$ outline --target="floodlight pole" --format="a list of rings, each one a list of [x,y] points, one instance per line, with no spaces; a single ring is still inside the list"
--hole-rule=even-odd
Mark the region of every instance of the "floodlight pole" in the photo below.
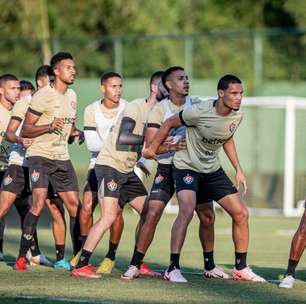
[[[283,211],[285,216],[293,216],[294,196],[294,179],[295,157],[295,105],[294,100],[289,96],[286,101],[286,107],[285,130],[285,145],[284,149],[285,153],[284,181]]]

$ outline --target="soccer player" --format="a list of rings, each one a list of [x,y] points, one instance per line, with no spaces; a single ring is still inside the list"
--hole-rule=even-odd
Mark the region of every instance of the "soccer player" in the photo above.
[[[20,99],[24,98],[30,100],[31,100],[33,93],[34,95],[35,89],[35,88],[31,82],[26,80],[21,80],[20,83]]]
[[[292,240],[291,244],[290,253],[288,261],[288,266],[283,278],[280,282],[279,287],[284,288],[292,288],[294,284],[295,280],[295,271],[298,264],[305,248],[306,244],[306,211],[304,211],[303,215],[300,222],[299,226]]]
[[[154,158],[159,146],[167,136],[171,128],[177,128],[186,125],[186,139],[187,149],[179,151],[174,155],[174,176],[179,206],[179,213],[172,227],[170,264],[165,274],[165,279],[172,281],[173,277],[181,277],[181,282],[187,281],[181,274],[179,262],[180,254],[185,238],[188,225],[192,218],[197,202],[217,201],[229,214],[232,218],[233,239],[235,248],[235,267],[232,273],[233,280],[243,280],[261,282],[266,281],[253,272],[247,265],[247,252],[249,240],[248,211],[241,199],[236,187],[232,183],[221,167],[218,156],[219,149],[223,146],[236,171],[237,187],[241,182],[246,190],[246,184],[244,175],[241,168],[235,148],[233,136],[242,119],[240,108],[243,91],[243,87],[240,79],[233,75],[225,75],[219,81],[217,86],[218,94],[218,100],[200,101],[183,110],[179,113],[167,119],[156,134],[151,145],[142,151],[145,158]],[[166,87],[170,84],[166,79]]]
[[[20,95],[20,85],[17,77],[11,74],[4,74],[0,76],[0,143],[1,147],[0,160],[0,182],[2,182],[4,175],[8,165],[8,161],[10,149],[10,143],[5,140],[5,131],[7,127],[10,117],[12,108],[15,102],[19,99]],[[5,225],[4,219],[0,217],[0,261],[4,260],[3,259],[3,240]]]
[[[148,209],[143,226],[140,229],[137,245],[137,249],[132,258],[129,268],[121,278],[128,279],[132,279],[139,276],[139,266],[153,239],[156,228],[164,209],[174,193],[175,189],[174,181],[172,171],[172,163],[174,152],[166,151],[166,153],[160,154],[156,157],[158,164],[157,170],[149,198],[147,209]],[[166,70],[163,75],[163,83],[168,82],[167,87],[169,93],[169,97],[163,100],[155,106],[149,116],[145,140],[146,145],[149,146],[154,136],[157,132],[163,122],[168,118],[195,103],[199,102],[199,98],[188,97],[189,87],[188,77],[182,67],[175,66]],[[205,204],[198,205],[196,209],[201,223],[200,237],[204,251],[204,255],[205,269],[204,273],[207,277],[228,278],[229,276],[221,269],[215,266],[213,259],[214,213],[211,202],[205,202]],[[169,135],[174,138],[185,137],[185,126],[171,130]],[[172,281],[176,281],[181,278],[172,277]],[[211,244],[207,244],[208,240],[212,240]]]
[[[109,72],[102,75],[100,88],[103,94],[103,98],[92,103],[85,108],[84,115],[84,128],[85,142],[88,149],[91,153],[89,168],[83,194],[83,202],[80,214],[81,233],[82,243],[86,241],[87,236],[92,225],[94,210],[98,202],[98,188],[96,176],[94,168],[97,157],[111,129],[116,124],[126,105],[126,101],[121,99],[122,89],[122,77],[118,74],[113,72]],[[110,233],[109,249],[105,258],[97,269],[97,273],[111,273],[115,264],[115,255],[122,234],[124,223],[121,211],[113,224]],[[78,262],[81,252],[70,262],[74,268]]]
[[[82,276],[92,278],[98,278],[100,277],[89,264],[89,260],[94,250],[106,231],[111,227],[121,210],[127,202],[140,214],[142,214],[147,191],[139,178],[134,172],[134,168],[142,148],[144,137],[144,132],[148,114],[157,101],[156,95],[158,92],[158,83],[154,76],[151,80],[151,90],[156,91],[149,98],[137,99],[127,104],[122,116],[120,125],[119,123],[113,128],[105,141],[104,145],[97,158],[95,166],[95,171],[98,182],[98,189],[101,194],[99,201],[101,206],[102,214],[96,223],[91,228],[88,236],[83,248],[79,262],[76,268],[72,271],[72,275],[77,277]]]
[[[33,204],[24,221],[20,247],[19,256],[16,261],[15,269],[20,270],[27,270],[25,255],[30,246],[31,240],[39,218],[45,203],[48,193],[49,181],[55,190],[63,200],[70,216],[70,226],[74,255],[80,250],[78,209],[79,203],[77,178],[71,162],[69,158],[68,145],[68,140],[70,135],[79,136],[80,132],[76,130],[74,125],[76,117],[77,102],[76,93],[67,87],[74,82],[76,73],[74,61],[70,53],[60,52],[51,57],[51,65],[55,78],[53,83],[42,88],[35,93],[26,114],[25,119],[21,133],[23,137],[33,138],[33,142],[27,151],[32,190]]]

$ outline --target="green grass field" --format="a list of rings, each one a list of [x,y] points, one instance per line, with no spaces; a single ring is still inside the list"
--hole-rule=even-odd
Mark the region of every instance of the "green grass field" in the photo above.
[[[253,283],[213,280],[206,280],[201,277],[203,261],[198,235],[198,221],[195,217],[189,228],[187,239],[182,253],[181,264],[189,282],[181,285],[168,283],[159,278],[142,278],[132,281],[122,281],[119,276],[128,265],[134,243],[134,229],[139,218],[128,209],[125,212],[125,229],[117,255],[116,270],[112,275],[96,280],[72,278],[68,272],[40,266],[32,267],[28,272],[22,273],[13,272],[11,265],[0,263],[0,303],[95,303],[305,303],[306,292],[305,285],[306,278],[305,261],[301,261],[297,275],[298,281],[292,290],[282,290],[277,287],[275,282],[283,273],[286,266],[291,236],[298,224],[299,218],[264,218],[252,217],[250,221],[251,229],[251,241],[248,259],[249,263],[256,272],[271,282],[267,283]],[[164,215],[158,228],[155,239],[146,257],[146,261],[155,269],[164,270],[167,266],[169,258],[169,244],[170,228],[175,216],[169,215]],[[216,234],[215,261],[229,272],[232,268],[233,258],[233,246],[231,240],[231,223],[229,217],[218,213],[216,223]],[[7,260],[13,261],[16,256],[19,242],[19,230],[7,228],[5,238],[5,252]],[[40,246],[45,254],[50,257],[54,257],[53,240],[49,229],[39,229]],[[98,264],[107,250],[108,235],[106,235],[90,261],[94,264]],[[67,256],[71,256],[70,241],[68,241]]]

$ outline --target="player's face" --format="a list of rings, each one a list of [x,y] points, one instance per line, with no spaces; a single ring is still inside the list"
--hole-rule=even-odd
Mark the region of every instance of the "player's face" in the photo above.
[[[20,98],[20,88],[19,81],[11,80],[9,80],[4,83],[0,89],[0,92],[3,98],[13,104]]]
[[[30,99],[33,93],[31,89],[26,89],[28,90],[22,90],[20,93],[20,98],[28,98]]]
[[[111,77],[106,80],[101,87],[101,89],[104,95],[104,98],[109,100],[113,102],[114,103],[119,103],[121,97],[122,91],[122,82],[121,78],[117,77]]]
[[[76,70],[75,65],[73,60],[69,59],[64,59],[59,62],[54,72],[57,78],[58,78],[62,81],[68,85],[71,84],[73,84],[75,79],[76,74]]]
[[[172,72],[170,76],[168,81],[166,83],[170,91],[177,95],[181,95],[186,96],[189,94],[189,82],[188,77],[185,72],[186,71],[179,70],[175,70],[177,71]]]
[[[239,110],[241,104],[243,93],[243,88],[242,84],[236,83],[230,83],[227,89],[225,90],[219,90],[219,96],[223,98],[223,101],[225,105],[229,108],[233,110]]]

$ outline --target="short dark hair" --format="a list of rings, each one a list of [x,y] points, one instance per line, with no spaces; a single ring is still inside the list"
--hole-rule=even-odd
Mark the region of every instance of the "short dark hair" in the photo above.
[[[21,91],[28,90],[34,91],[35,89],[35,88],[31,82],[26,80],[20,80],[20,89]]]
[[[15,75],[7,73],[8,74],[4,74],[0,76],[0,87],[2,87],[4,83],[6,83],[8,81],[18,81],[17,77]]]
[[[229,74],[227,74],[220,78],[217,85],[217,90],[224,90],[228,89],[230,83],[236,83],[241,84],[242,82],[237,76]]]
[[[184,71],[184,68],[180,66],[173,66],[164,71],[162,78],[162,82],[167,91],[169,92],[169,88],[166,86],[166,82],[169,78],[170,75],[174,72],[178,70]]]
[[[157,71],[153,73],[150,78],[150,87],[154,81],[158,78],[159,78],[161,79],[164,73],[163,71]]]
[[[52,57],[50,61],[50,64],[52,68],[52,70],[54,70],[58,64],[59,63],[63,60],[69,59],[73,60],[73,58],[71,54],[67,52],[59,52],[52,56]]]
[[[104,73],[101,77],[101,85],[109,79],[112,78],[116,77],[122,79],[122,76],[119,74],[115,72],[106,72],[108,73]]]
[[[43,65],[39,67],[36,72],[35,77],[35,81],[37,85],[38,80],[42,78],[47,77],[54,76],[53,70],[52,69],[50,65]]]

